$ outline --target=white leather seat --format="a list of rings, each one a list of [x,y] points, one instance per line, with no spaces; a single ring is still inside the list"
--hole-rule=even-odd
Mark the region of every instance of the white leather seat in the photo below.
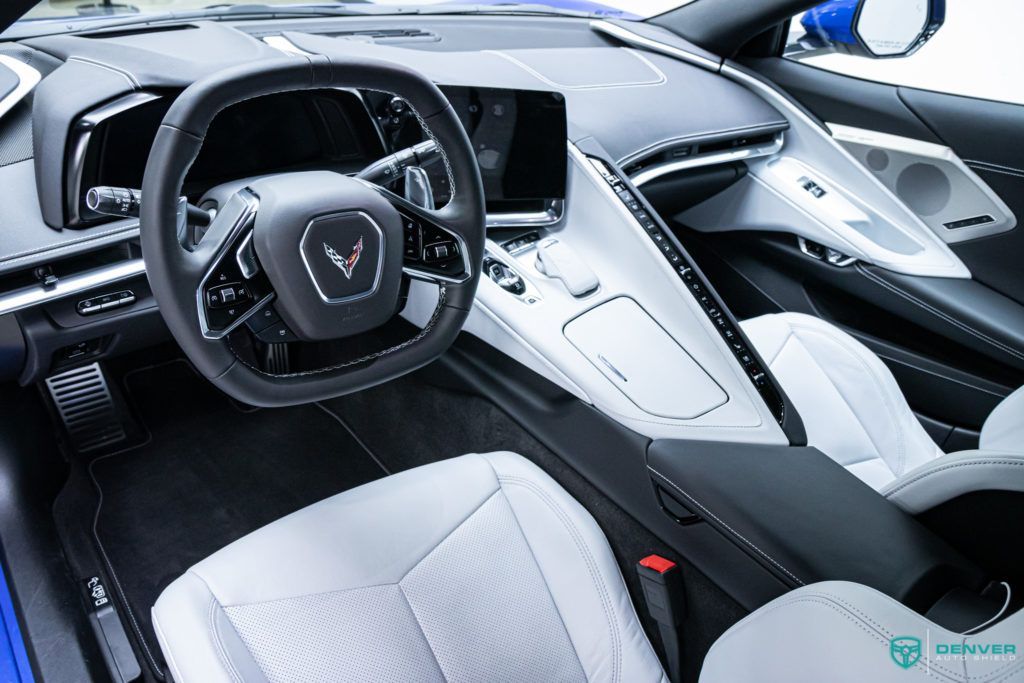
[[[342,680],[363,681],[666,681],[664,673],[640,625],[609,545],[594,519],[552,479],[526,459],[508,452],[464,456],[397,474],[322,501],[264,527],[198,563],[165,590],[153,609],[154,625],[173,678],[178,683],[204,682]]]
[[[979,450],[945,454],[932,440],[910,409],[890,370],[870,349],[832,324],[805,314],[785,313],[760,316],[740,324],[802,416],[809,443],[847,468],[850,472],[910,512],[917,513],[968,492],[992,489],[1024,491],[1024,387],[1006,398],[984,423]]]
[[[733,626],[715,642],[705,658],[699,683],[739,683],[749,681],[776,681],[790,683],[884,683],[945,682],[1010,683],[1024,681],[1024,611],[1019,611],[993,626],[968,636],[948,631],[879,592],[859,584],[835,581],[818,583],[796,589],[757,610]],[[985,654],[976,657],[974,652],[961,657],[965,644]]]

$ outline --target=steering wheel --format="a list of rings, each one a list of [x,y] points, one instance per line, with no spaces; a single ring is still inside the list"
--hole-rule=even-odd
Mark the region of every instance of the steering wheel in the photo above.
[[[443,93],[425,77],[401,65],[384,61],[309,55],[256,62],[217,72],[189,86],[172,104],[158,130],[145,169],[140,220],[142,250],[152,291],[171,333],[200,372],[228,395],[252,405],[277,406],[309,402],[354,392],[406,374],[437,358],[451,345],[468,315],[480,274],[485,238],[485,206],[481,178],[468,137]],[[186,237],[184,203],[179,199],[185,174],[199,152],[208,127],[218,112],[233,104],[272,93],[323,88],[355,88],[389,93],[404,98],[439,148],[451,182],[451,201],[439,211],[420,208],[383,188],[328,170],[276,174],[255,179],[222,203],[202,240],[194,248]],[[242,325],[264,326],[259,338],[271,341],[323,341],[352,336],[381,326],[397,313],[403,276],[439,284],[438,304],[426,326],[411,338],[369,354],[327,367],[279,374],[261,368],[245,350]]]

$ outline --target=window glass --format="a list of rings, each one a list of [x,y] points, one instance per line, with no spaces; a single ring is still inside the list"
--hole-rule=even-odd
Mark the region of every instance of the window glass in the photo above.
[[[812,11],[796,15],[791,22],[785,53],[787,57],[811,66],[862,79],[971,97],[1024,104],[1024,78],[1020,73],[1024,63],[1024,41],[1020,38],[1024,24],[1024,0],[946,0],[946,22],[930,41],[909,56],[883,59],[871,59],[842,52],[842,42],[852,40],[849,30],[849,21],[857,4],[856,0],[830,0]],[[834,46],[825,45],[822,36],[830,37]]]

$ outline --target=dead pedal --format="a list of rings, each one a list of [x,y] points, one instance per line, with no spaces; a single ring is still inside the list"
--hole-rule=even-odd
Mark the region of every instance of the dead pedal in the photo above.
[[[47,389],[74,449],[83,453],[114,444],[127,439],[127,433],[99,362],[72,369],[47,378],[45,382]]]

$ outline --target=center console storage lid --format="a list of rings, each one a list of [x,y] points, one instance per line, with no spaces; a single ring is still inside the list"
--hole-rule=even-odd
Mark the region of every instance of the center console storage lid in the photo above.
[[[815,448],[665,440],[653,441],[648,450],[648,467],[662,501],[669,496],[684,507],[717,530],[786,583],[794,587],[826,580],[845,580],[866,584],[923,613],[951,588],[960,587],[977,592],[987,581],[984,572],[934,533]]]
[[[604,376],[641,409],[654,416],[675,419],[694,419],[726,403],[729,397],[698,363],[654,320],[632,298],[618,297],[589,310],[565,325],[564,335]]]

